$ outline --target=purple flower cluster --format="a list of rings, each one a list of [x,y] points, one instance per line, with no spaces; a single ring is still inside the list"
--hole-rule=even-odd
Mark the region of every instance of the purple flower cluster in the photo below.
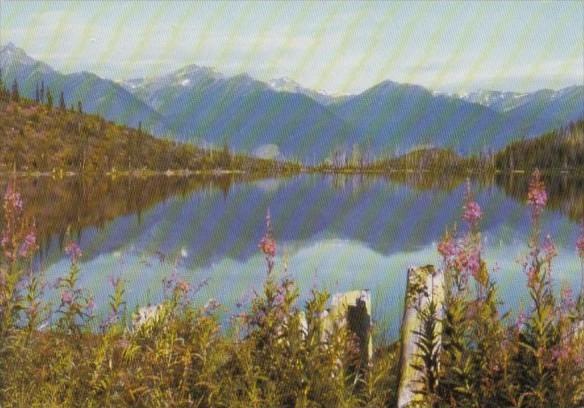
[[[10,262],[14,262],[18,260],[30,257],[37,250],[37,239],[34,226],[30,227],[23,218],[23,201],[20,194],[14,187],[12,183],[9,184],[3,198],[4,220],[4,228],[1,235],[0,244],[4,257]]]
[[[559,310],[563,313],[567,313],[571,310],[576,306],[576,302],[574,299],[572,288],[569,286],[565,286],[561,288],[560,295],[560,306]]]
[[[72,263],[76,264],[82,256],[82,252],[78,244],[73,241],[71,241],[65,248],[65,253],[69,256]]]
[[[546,192],[545,185],[541,179],[541,172],[537,169],[532,173],[531,179],[529,183],[528,198],[528,203],[532,208],[532,214],[534,218],[540,217],[539,216],[546,205],[548,197]]]
[[[474,200],[470,184],[470,181],[467,181],[467,187],[465,197],[465,202],[464,202],[462,219],[468,223],[472,228],[476,227],[479,221],[482,217],[482,210],[479,204]]]
[[[469,224],[474,225],[481,219],[482,215],[482,211],[478,203],[474,201],[469,201],[471,202],[467,202],[464,208],[463,219],[469,223]]]
[[[266,215],[266,232],[260,241],[259,245],[258,245],[261,251],[265,256],[267,264],[268,270],[268,275],[270,275],[273,269],[275,263],[274,258],[276,254],[276,242],[273,236],[271,222],[271,218],[269,208]]]
[[[72,291],[68,290],[64,290],[61,294],[61,303],[65,305],[70,305],[72,304],[74,299],[74,295]]]
[[[482,216],[482,211],[480,206],[473,198],[469,183],[468,182],[463,209],[462,219],[468,223],[472,230],[466,236],[457,239],[448,233],[445,236],[438,244],[438,252],[442,255],[446,267],[453,269],[460,273],[461,279],[466,283],[469,275],[478,280],[482,277],[479,276],[481,269],[481,251],[480,236],[473,231]]]
[[[576,247],[578,252],[578,254],[584,261],[584,220],[581,227],[581,231],[576,243]]]
[[[36,235],[34,231],[30,231],[25,237],[23,242],[20,247],[19,252],[19,257],[26,258],[36,251],[37,245]]]
[[[23,211],[23,201],[21,196],[19,192],[15,190],[11,183],[9,184],[5,193],[4,198],[4,210],[8,212],[8,211],[12,212],[19,213]]]

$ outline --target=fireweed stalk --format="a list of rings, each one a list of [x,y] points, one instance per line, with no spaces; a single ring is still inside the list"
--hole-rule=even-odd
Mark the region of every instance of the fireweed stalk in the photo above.
[[[578,255],[580,259],[581,267],[581,277],[580,290],[578,299],[578,303],[580,308],[584,308],[584,218],[583,218],[580,231],[580,234],[577,240],[576,247]]]
[[[441,406],[439,402],[457,403],[461,406],[481,406],[483,401],[496,399],[500,381],[502,377],[502,364],[500,360],[503,355],[501,348],[504,343],[504,331],[498,309],[499,303],[495,284],[491,279],[482,255],[482,239],[479,229],[479,224],[483,214],[481,207],[475,199],[469,183],[467,182],[461,218],[465,225],[464,235],[458,236],[455,229],[447,232],[438,246],[438,251],[442,257],[445,277],[445,297],[441,322],[442,326],[442,350],[437,378],[439,382],[437,389],[427,400],[433,406]]]
[[[58,319],[57,326],[62,332],[66,334],[80,336],[84,328],[93,317],[93,313],[95,305],[92,296],[88,294],[86,290],[78,286],[78,279],[80,271],[79,261],[83,255],[78,243],[71,241],[65,246],[65,254],[69,255],[70,263],[69,273],[63,278],[58,279],[56,286],[60,291],[60,304],[57,310]]]
[[[448,291],[454,290],[457,293],[463,293],[466,289],[471,276],[478,285],[477,288],[479,295],[484,295],[483,290],[488,278],[485,274],[484,265],[481,254],[482,250],[481,236],[478,229],[478,225],[482,217],[482,210],[479,204],[475,200],[470,186],[470,182],[467,183],[462,215],[462,220],[466,223],[467,229],[466,234],[459,238],[456,233],[456,228],[452,231],[447,231],[445,235],[438,245],[438,251],[442,257],[443,261],[443,267],[446,272]]]
[[[270,211],[268,208],[265,219],[266,225],[266,231],[259,244],[259,248],[264,255],[266,260],[268,278],[272,273],[275,263],[276,247],[276,243],[273,237]]]
[[[0,266],[0,335],[6,335],[11,326],[18,320],[20,313],[23,309],[28,324],[33,328],[38,322],[41,312],[38,301],[39,293],[42,286],[38,276],[34,274],[32,266],[32,257],[38,247],[34,222],[31,222],[24,217],[24,209],[22,197],[15,187],[15,181],[10,179],[3,198],[4,223],[0,241],[0,246],[2,250],[3,262]]]
[[[532,308],[527,320],[519,336],[520,349],[519,358],[525,365],[521,391],[531,406],[542,407],[546,406],[546,401],[550,401],[555,398],[554,380],[558,374],[557,358],[564,354],[559,350],[561,334],[560,314],[556,308],[552,287],[552,261],[557,255],[557,251],[551,237],[547,234],[542,243],[541,234],[541,217],[547,202],[547,194],[540,172],[536,169],[530,178],[527,202],[531,209],[532,231],[528,246],[529,253],[523,261],[522,266],[527,278],[527,285],[532,304]]]

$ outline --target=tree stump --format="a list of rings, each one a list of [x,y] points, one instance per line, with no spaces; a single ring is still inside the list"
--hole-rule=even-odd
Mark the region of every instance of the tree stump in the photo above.
[[[353,291],[335,294],[332,298],[332,306],[330,315],[337,319],[346,319],[346,323],[348,328],[357,338],[360,353],[361,367],[367,367],[373,355],[373,347],[371,331],[371,294],[369,290],[357,290]]]
[[[401,342],[400,371],[400,376],[398,392],[398,407],[403,408],[413,406],[422,402],[423,398],[419,392],[423,386],[422,373],[412,366],[420,363],[418,341],[419,337],[415,332],[420,330],[422,322],[418,313],[433,300],[439,312],[444,299],[444,276],[442,271],[436,271],[433,265],[427,265],[422,267],[408,269],[408,275],[404,306],[404,313],[401,328],[400,338]],[[441,332],[441,325],[438,323],[436,332],[439,340]]]

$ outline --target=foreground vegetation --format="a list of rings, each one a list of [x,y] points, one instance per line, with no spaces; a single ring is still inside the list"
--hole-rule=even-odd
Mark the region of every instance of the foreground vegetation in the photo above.
[[[277,279],[276,246],[268,216],[266,233],[259,246],[266,260],[266,280],[263,291],[255,296],[248,310],[232,317],[230,327],[223,331],[218,316],[222,306],[212,299],[203,307],[193,306],[198,289],[173,276],[165,280],[165,300],[153,317],[139,324],[131,322],[131,313],[125,308],[123,279],[113,275],[108,316],[95,316],[92,295],[77,285],[83,251],[70,239],[64,248],[72,263],[69,271],[56,282],[45,282],[42,271],[34,270],[32,260],[38,248],[36,226],[25,217],[24,202],[13,181],[4,195],[0,277],[0,405],[8,407],[49,406],[181,406],[224,407],[395,406],[399,373],[399,344],[379,346],[369,366],[361,366],[357,340],[341,326],[323,334],[328,293],[316,292],[303,307],[297,305],[298,292],[292,281]],[[538,172],[532,176],[527,196],[531,208],[533,231],[526,256],[518,267],[523,270],[531,298],[530,305],[515,318],[505,313],[498,297],[496,283],[482,257],[482,242],[479,227],[482,211],[469,190],[463,207],[464,230],[447,232],[438,248],[444,260],[442,267],[446,275],[446,301],[441,305],[432,304],[417,311],[424,323],[420,329],[420,362],[415,367],[422,377],[418,406],[449,407],[572,407],[584,405],[584,295],[573,296],[569,288],[563,288],[559,299],[552,288],[556,251],[550,236],[542,236],[539,221],[548,197]],[[44,300],[49,286],[60,293],[59,303],[53,306]],[[584,263],[584,230],[575,247]]]

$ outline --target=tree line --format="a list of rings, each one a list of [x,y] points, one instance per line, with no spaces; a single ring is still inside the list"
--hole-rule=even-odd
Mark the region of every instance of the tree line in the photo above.
[[[0,101],[5,102],[13,101],[14,102],[20,102],[21,98],[18,80],[14,77],[10,90],[4,82],[2,70],[0,67]],[[34,101],[38,104],[44,105],[50,110],[56,107],[54,103],[54,97],[49,86],[45,87],[44,79],[40,83],[37,81],[35,90]],[[58,108],[63,111],[67,109],[64,92],[60,91]],[[82,102],[78,99],[76,108],[79,113],[83,113]],[[75,105],[71,103],[70,108],[71,112],[75,110]]]
[[[495,162],[498,169],[509,171],[528,171],[537,167],[541,169],[560,171],[571,171],[581,169],[584,163],[584,120],[578,120],[551,132],[545,134],[537,138],[519,141],[512,143],[497,153],[495,157]]]

